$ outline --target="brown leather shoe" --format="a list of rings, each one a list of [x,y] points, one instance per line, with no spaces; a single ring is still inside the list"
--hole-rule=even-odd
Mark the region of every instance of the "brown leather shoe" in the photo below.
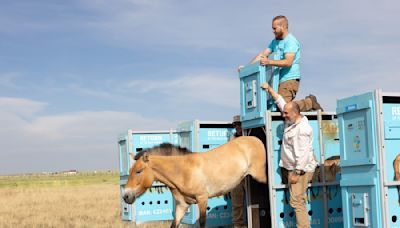
[[[319,103],[318,103],[317,99],[314,95],[311,94],[305,98],[310,98],[310,99],[312,102],[312,108],[313,110],[317,110],[321,109],[319,110],[323,111],[323,109]]]

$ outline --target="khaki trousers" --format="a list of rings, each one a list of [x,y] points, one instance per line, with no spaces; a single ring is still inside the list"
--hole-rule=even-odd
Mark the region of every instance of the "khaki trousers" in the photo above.
[[[286,102],[289,102],[295,99],[299,86],[299,81],[295,80],[288,80],[279,84],[278,90],[278,94],[280,94]],[[304,99],[295,101],[299,106],[301,112],[305,112],[313,110],[312,109],[312,101],[309,97]]]
[[[290,200],[290,204],[294,209],[296,217],[296,220],[297,228],[309,228],[310,226],[310,222],[309,217],[306,206],[306,193],[308,186],[309,181],[312,179],[313,173],[314,172],[306,172],[305,174],[300,176],[298,182],[295,184],[290,184],[289,182]],[[293,175],[290,172],[289,175]]]
[[[245,179],[244,179],[231,191],[232,203],[232,222],[235,228],[236,227],[240,227],[246,225],[244,219],[244,212],[245,188]]]

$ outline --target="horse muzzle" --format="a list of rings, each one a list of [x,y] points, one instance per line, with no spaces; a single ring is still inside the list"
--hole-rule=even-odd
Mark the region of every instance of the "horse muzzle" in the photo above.
[[[132,204],[135,200],[136,199],[135,194],[131,191],[125,191],[124,195],[123,196],[124,201],[128,204]]]

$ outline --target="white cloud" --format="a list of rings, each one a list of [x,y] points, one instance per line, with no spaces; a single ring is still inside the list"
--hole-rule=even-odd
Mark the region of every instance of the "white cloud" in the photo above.
[[[0,98],[0,126],[0,138],[0,173],[58,170],[71,168],[84,169],[115,169],[118,165],[117,137],[129,129],[146,131],[157,130],[167,130],[175,127],[177,123],[172,123],[166,119],[146,117],[136,113],[107,111],[85,111],[48,115],[38,115],[46,107],[45,103],[26,99],[12,98]],[[26,167],[21,166],[22,163],[31,164]],[[87,158],[93,158],[92,162]]]
[[[14,115],[26,118],[32,117],[34,114],[40,111],[45,107],[47,106],[47,104],[43,102],[34,101],[29,99],[20,98],[6,97],[0,97],[0,110],[3,114],[7,113],[14,114]]]
[[[188,75],[173,79],[165,80],[136,80],[130,81],[127,85],[128,89],[134,93],[151,94],[160,94],[165,95],[169,100],[182,102],[185,103],[191,103],[195,105],[200,102],[207,104],[210,104],[234,108],[238,107],[239,95],[239,79],[235,77],[231,77],[223,75],[209,74],[198,74],[194,75]]]
[[[80,95],[93,97],[103,99],[120,99],[124,98],[116,94],[114,90],[112,91],[106,91],[105,89],[101,90],[88,87],[85,87],[81,85],[75,84],[74,84],[66,87],[65,90],[70,91],[75,94],[79,94]]]
[[[45,138],[49,140],[61,141],[66,140],[86,140],[91,141],[108,140],[129,128],[145,130],[153,130],[161,128],[167,129],[174,126],[168,126],[168,121],[160,119],[147,118],[135,113],[107,111],[100,111],[96,112],[84,111],[82,112],[67,113],[51,116],[42,116],[36,119],[25,126],[25,130],[30,134]]]

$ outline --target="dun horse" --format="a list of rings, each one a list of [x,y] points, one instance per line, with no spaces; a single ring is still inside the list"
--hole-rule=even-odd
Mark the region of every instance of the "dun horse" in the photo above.
[[[242,136],[208,152],[200,153],[192,153],[184,149],[167,144],[163,144],[157,147],[138,153],[134,158],[136,161],[130,171],[123,198],[126,203],[131,204],[151,186],[153,182],[157,180],[169,187],[176,202],[174,222],[173,220],[171,227],[175,227],[179,226],[180,222],[189,206],[192,204],[198,204],[200,215],[199,219],[200,227],[205,227],[206,221],[206,211],[208,199],[209,198],[225,194],[235,187],[246,175],[250,175],[256,180],[263,183],[267,182],[266,169],[266,152],[263,144],[258,138],[249,136]]]
[[[396,181],[400,181],[400,154],[398,154],[393,162],[394,172],[395,172],[394,179]],[[397,186],[398,194],[399,196],[398,201],[400,204],[400,186]]]
[[[336,181],[336,174],[341,172],[340,161],[340,156],[333,156],[331,157],[330,157],[324,161],[324,167],[325,177],[326,177],[325,181],[328,182]],[[318,182],[322,181],[321,178],[321,173],[320,166],[317,166],[315,170],[313,175],[312,182]]]

